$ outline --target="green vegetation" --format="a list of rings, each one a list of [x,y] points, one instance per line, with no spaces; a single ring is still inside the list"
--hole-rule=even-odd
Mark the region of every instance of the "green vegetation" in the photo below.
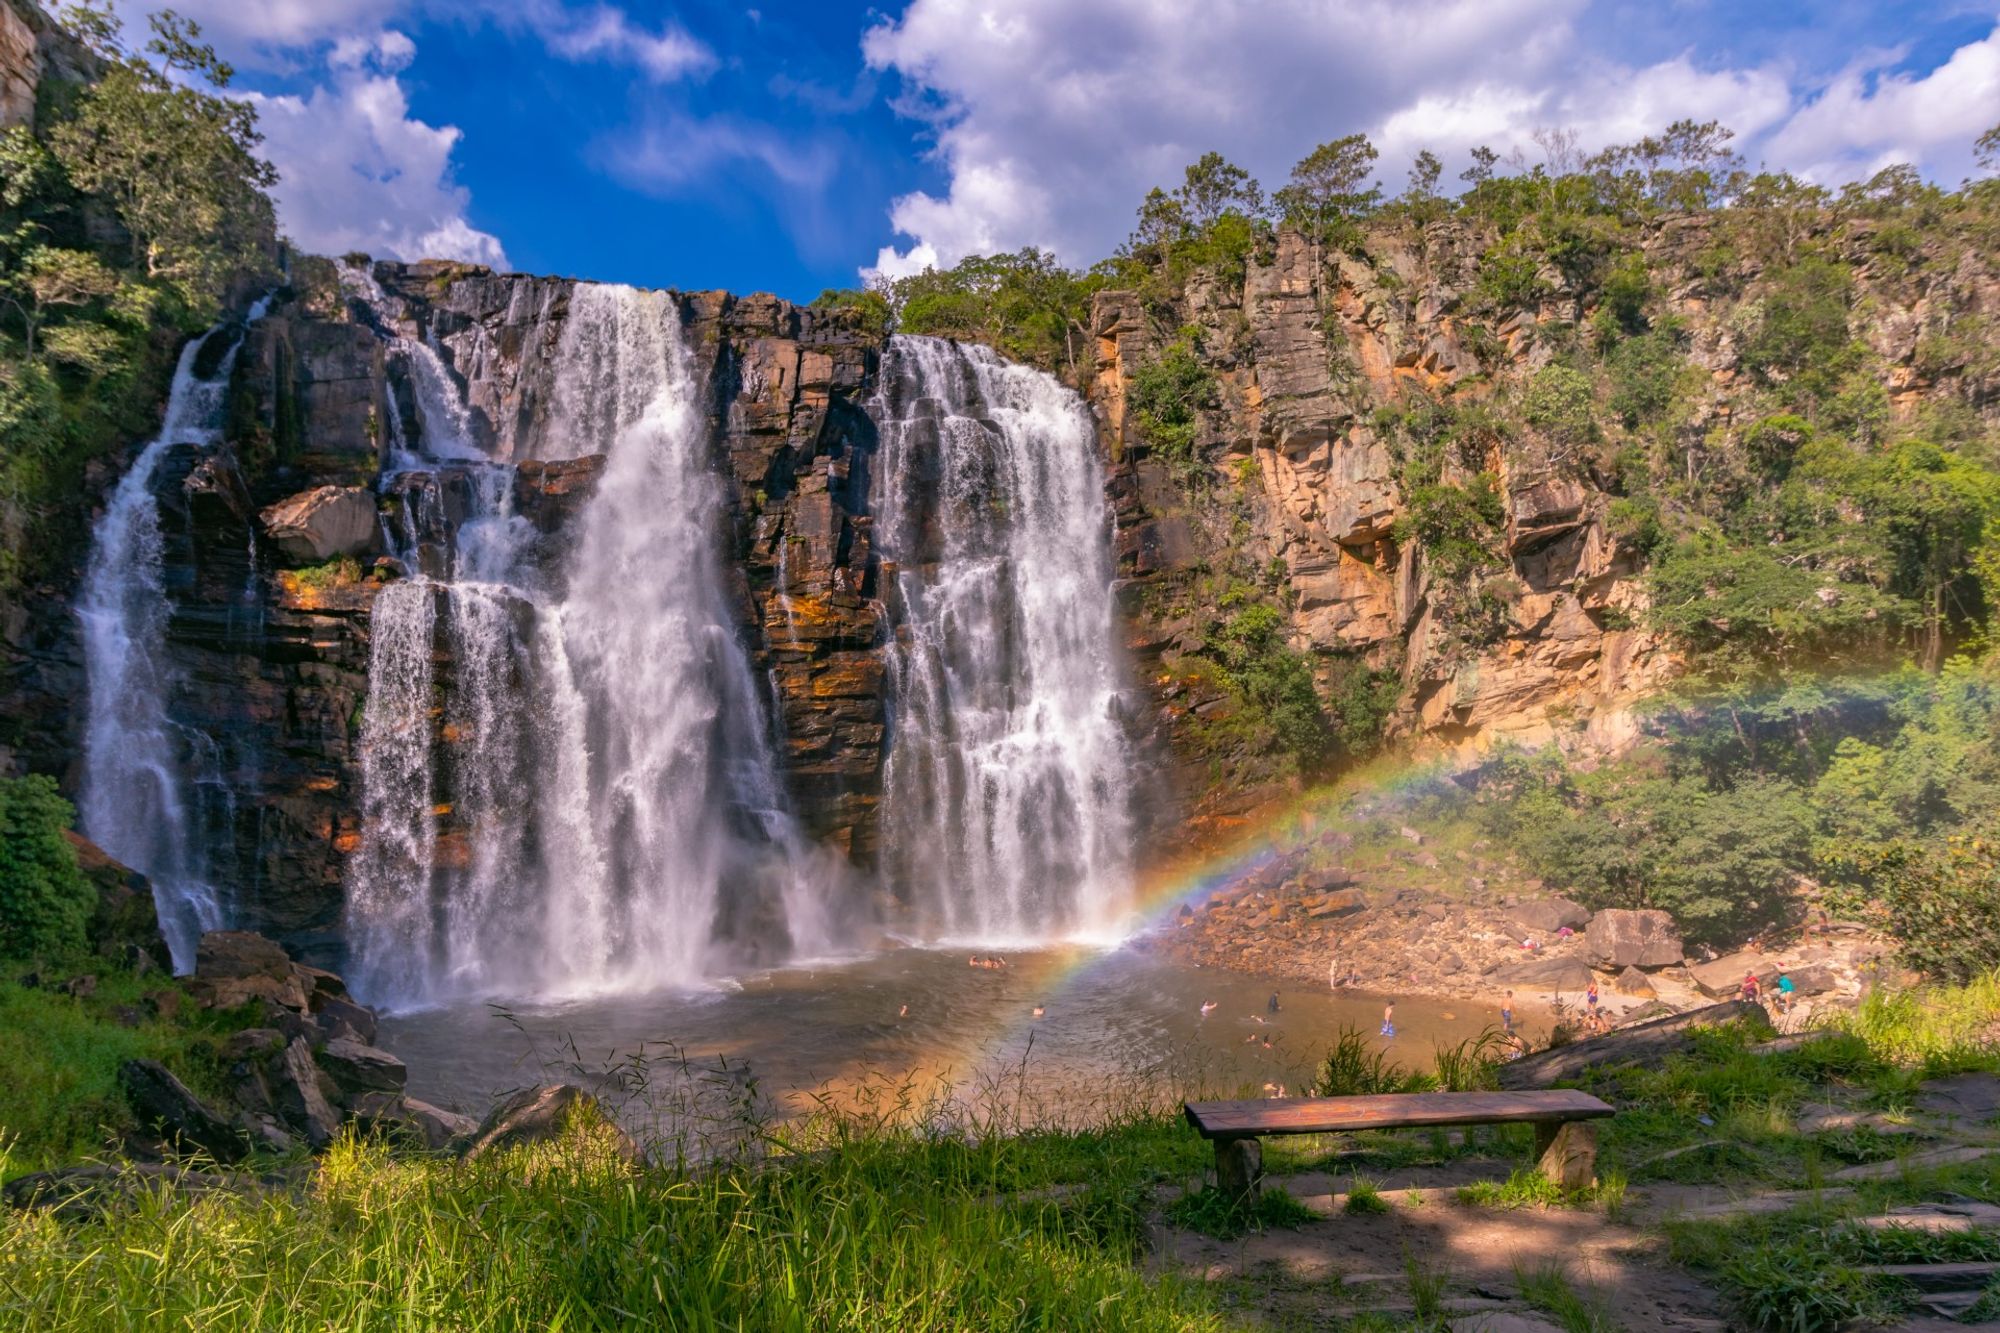
[[[38,775],[0,780],[0,961],[74,955],[83,950],[94,897],[78,866],[76,851],[64,836],[75,814],[49,777]]]
[[[1350,1214],[1363,1215],[1377,1215],[1389,1212],[1391,1205],[1383,1196],[1378,1183],[1368,1178],[1356,1175],[1350,1181],[1343,1203],[1343,1211]]]
[[[392,1158],[382,1146],[345,1140],[320,1159],[303,1188],[185,1202],[155,1196],[87,1225],[16,1213],[0,1220],[0,1321],[45,1329],[118,1327],[280,1330],[378,1327],[741,1327],[779,1330],[988,1327],[999,1310],[1020,1327],[1186,1329],[1221,1327],[1209,1294],[1177,1279],[1150,1276],[1135,1264],[1148,1182],[1187,1160],[1199,1141],[1165,1120],[1123,1123],[1080,1134],[914,1133],[825,1117],[795,1130],[769,1132],[767,1161],[725,1159],[703,1169],[631,1168],[581,1136],[469,1164]]]
[[[80,4],[64,16],[107,60],[102,79],[86,87],[45,81],[34,123],[0,132],[0,597],[59,566],[80,534],[85,465],[152,431],[179,339],[216,318],[224,293],[243,280],[274,280],[275,230],[267,189],[272,170],[254,156],[258,140],[251,105],[220,95],[232,72],[199,42],[199,28],[166,12],[152,19],[153,36],[142,55],[124,50],[115,19],[104,8]]]
[[[1218,381],[1199,356],[1199,329],[1187,329],[1134,372],[1126,404],[1138,429],[1154,450],[1184,482],[1192,482],[1202,469],[1197,447],[1203,412],[1217,406]]]
[[[1218,1188],[1206,1188],[1182,1195],[1167,1206],[1164,1216],[1173,1224],[1221,1239],[1233,1239],[1252,1229],[1294,1228],[1318,1219],[1318,1215],[1280,1188],[1268,1187],[1259,1192],[1254,1203],[1247,1207],[1225,1197]]]

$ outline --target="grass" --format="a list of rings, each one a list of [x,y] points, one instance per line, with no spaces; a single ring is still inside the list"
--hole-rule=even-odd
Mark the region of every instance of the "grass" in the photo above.
[[[2000,1033],[2000,971],[1995,971],[1961,986],[1930,986],[1890,992],[1878,989],[1865,996],[1855,1011],[1843,1017],[1839,1026],[1889,1062],[1916,1067],[1933,1076],[1971,1069],[1992,1069],[1996,1033]]]
[[[1200,1286],[1147,1275],[1135,1266],[1161,1122],[1132,1122],[1093,1133],[974,1138],[934,1123],[922,1130],[822,1117],[792,1130],[771,1130],[754,1156],[691,1168],[632,1168],[582,1135],[472,1163],[392,1157],[383,1147],[346,1138],[324,1154],[304,1191],[188,1202],[152,1192],[102,1221],[70,1225],[36,1213],[0,1218],[0,1326],[45,1329],[609,1328],[948,1329],[983,1327],[1218,1329],[1214,1298]]]
[[[77,998],[48,986],[28,987],[12,976],[0,981],[0,1070],[0,1137],[15,1145],[5,1165],[11,1173],[41,1169],[110,1150],[132,1119],[116,1083],[118,1067],[130,1058],[160,1059],[198,1091],[213,1090],[221,1075],[215,1064],[216,1037],[247,1024],[243,1016],[195,1014],[183,1002],[181,1017],[159,1018],[149,997],[164,992],[181,999],[179,983],[158,974],[146,977],[92,966],[97,988],[89,997]],[[115,1021],[121,1009],[132,1026]]]
[[[1524,1301],[1554,1318],[1566,1333],[1620,1333],[1620,1326],[1611,1313],[1604,1293],[1593,1289],[1580,1293],[1560,1263],[1548,1262],[1532,1268],[1517,1263],[1515,1267],[1516,1284]]]
[[[1248,1231],[1298,1227],[1319,1219],[1320,1215],[1280,1188],[1266,1186],[1249,1207],[1228,1198],[1218,1189],[1206,1188],[1184,1194],[1169,1204],[1165,1211],[1166,1219],[1175,1225],[1220,1239],[1234,1239]]]
[[[1352,1180],[1342,1208],[1346,1213],[1362,1215],[1388,1213],[1392,1205],[1383,1197],[1378,1183],[1371,1179],[1356,1175]]]

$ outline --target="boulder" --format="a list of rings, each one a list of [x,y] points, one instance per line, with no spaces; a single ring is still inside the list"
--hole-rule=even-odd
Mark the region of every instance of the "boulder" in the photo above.
[[[1594,974],[1582,961],[1573,958],[1543,958],[1501,968],[1494,975],[1494,981],[1499,985],[1527,990],[1583,992],[1594,979]]]
[[[21,1210],[47,1210],[59,1220],[79,1222],[96,1220],[166,1191],[182,1195],[197,1195],[213,1191],[242,1192],[262,1183],[238,1173],[203,1173],[171,1164],[122,1162],[62,1168],[20,1176],[7,1181],[0,1193],[9,1207]]]
[[[1510,915],[1517,932],[1524,936],[1553,936],[1565,926],[1578,930],[1583,929],[1592,916],[1589,911],[1573,901],[1558,897],[1531,900],[1519,904],[1513,908]]]
[[[1365,910],[1367,905],[1365,896],[1357,890],[1350,889],[1324,893],[1306,902],[1307,913],[1311,919],[1322,920],[1341,918],[1357,914]]]
[[[1763,954],[1740,952],[1721,957],[1709,962],[1690,965],[1687,970],[1692,981],[1704,995],[1718,999],[1738,996],[1746,975],[1755,973],[1767,999],[1774,986],[1780,969],[1775,959]]]
[[[205,933],[198,944],[195,972],[189,984],[190,995],[204,1008],[225,1010],[234,1009],[257,1000],[301,1014],[307,1011],[313,992],[308,973],[316,970],[297,967],[277,942],[250,931],[219,931]]]
[[[502,1100],[485,1117],[463,1149],[463,1156],[469,1160],[512,1147],[557,1139],[576,1117],[595,1121],[598,1131],[617,1155],[635,1164],[644,1158],[637,1144],[610,1120],[594,1096],[572,1085],[554,1084],[525,1089]]]
[[[238,1162],[246,1153],[246,1143],[237,1129],[188,1089],[173,1073],[155,1060],[128,1060],[119,1069],[119,1082],[141,1127],[157,1133],[170,1145],[183,1151],[203,1151],[220,1163]]]
[[[1545,1088],[1573,1079],[1590,1068],[1653,1063],[1692,1044],[1691,1030],[1752,1017],[1763,1023],[1768,1018],[1759,1006],[1741,1001],[1730,1001],[1638,1024],[1541,1052],[1501,1066],[1497,1076],[1502,1089]]]
[[[1828,993],[1839,988],[1839,979],[1830,967],[1818,964],[1790,968],[1786,970],[1794,985],[1797,995],[1806,996]]]
[[[1649,909],[1606,909],[1591,916],[1585,934],[1590,961],[1596,966],[1621,970],[1627,967],[1651,968],[1669,966],[1683,961],[1683,943],[1677,927],[1667,912]]]
[[[1619,993],[1644,998],[1652,998],[1656,996],[1656,990],[1645,973],[1636,967],[1628,967],[1619,973],[1612,983],[1613,989]]]
[[[365,1131],[404,1141],[429,1150],[441,1150],[478,1132],[479,1123],[470,1117],[451,1112],[401,1094],[377,1091],[360,1094],[350,1110],[354,1120]]]
[[[380,538],[374,493],[368,487],[328,485],[292,495],[264,509],[259,516],[266,533],[285,559],[296,563],[321,563],[338,557],[374,554]]]
[[[349,1038],[337,1037],[326,1043],[317,1056],[319,1065],[330,1074],[342,1090],[350,1095],[371,1092],[400,1092],[407,1082],[407,1069],[402,1061],[390,1053]]]
[[[304,1037],[293,1037],[285,1048],[273,1071],[277,1085],[273,1090],[278,1112],[288,1126],[305,1137],[314,1149],[323,1148],[333,1140],[340,1123],[340,1117],[324,1094],[309,1042]]]
[[[344,998],[335,998],[318,1003],[314,1009],[314,1021],[327,1038],[349,1037],[365,1045],[372,1045],[377,1035],[378,1027],[376,1015],[371,1009]]]

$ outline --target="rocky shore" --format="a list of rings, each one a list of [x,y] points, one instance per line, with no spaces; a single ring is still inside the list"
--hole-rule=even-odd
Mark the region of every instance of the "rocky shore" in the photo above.
[[[1325,856],[1281,855],[1251,874],[1186,905],[1142,942],[1142,946],[1188,963],[1302,984],[1379,994],[1468,999],[1496,1008],[1509,989],[1525,1011],[1549,1011],[1558,1022],[1579,1015],[1587,987],[1596,982],[1604,1011],[1615,1020],[1634,1020],[1738,996],[1746,975],[1755,973],[1768,999],[1782,970],[1790,976],[1799,998],[1786,1025],[1803,1024],[1816,1012],[1850,1005],[1879,979],[1894,977],[1890,942],[1848,922],[1755,941],[1728,952],[1688,948],[1670,914],[1653,910],[1589,910],[1496,862],[1463,852],[1441,857],[1423,849],[1424,834],[1404,829],[1410,849],[1377,865],[1314,867]],[[1344,851],[1352,841],[1336,833],[1321,845]]]

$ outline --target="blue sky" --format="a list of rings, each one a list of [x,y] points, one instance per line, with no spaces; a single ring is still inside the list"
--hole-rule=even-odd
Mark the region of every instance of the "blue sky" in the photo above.
[[[801,299],[875,268],[894,273],[983,251],[1036,243],[1083,264],[1116,246],[1148,184],[1170,183],[1187,160],[1216,147],[1273,184],[1318,141],[1362,129],[1382,147],[1384,184],[1398,189],[1412,153],[1430,146],[1456,170],[1474,143],[1534,158],[1537,127],[1572,127],[1585,147],[1629,139],[1683,115],[1735,125],[1750,157],[1834,182],[1904,159],[1951,183],[1971,171],[1971,140],[2000,119],[2000,13],[1993,4],[1738,3],[1720,0],[910,0],[741,5],[712,0],[179,0],[240,70],[238,86],[259,97],[285,228],[308,249],[465,257],[522,269],[666,286],[762,289]]]

